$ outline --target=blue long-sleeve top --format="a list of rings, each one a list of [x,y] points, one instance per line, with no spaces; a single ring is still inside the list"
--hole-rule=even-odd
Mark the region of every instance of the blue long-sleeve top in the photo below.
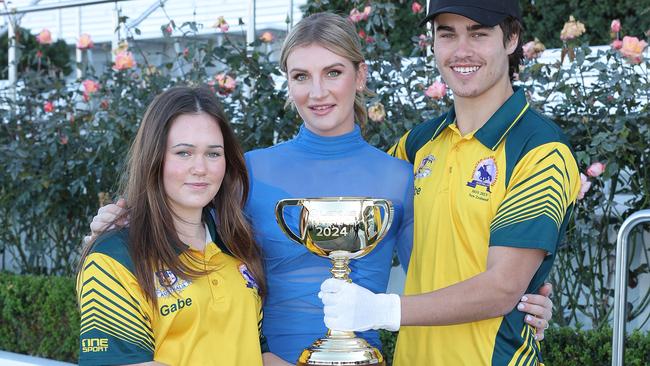
[[[351,277],[354,282],[374,292],[386,292],[394,250],[406,270],[412,246],[412,215],[413,183],[412,166],[373,147],[363,140],[358,126],[351,132],[337,137],[325,137],[314,134],[303,125],[295,139],[272,147],[248,152],[246,160],[251,182],[251,190],[245,211],[252,223],[256,238],[262,249],[268,285],[268,295],[264,307],[263,333],[267,338],[270,351],[288,362],[295,363],[303,349],[326,333],[323,317],[323,305],[317,296],[322,282],[330,276],[331,261],[311,253],[304,247],[291,241],[280,229],[275,218],[275,205],[280,199],[293,198],[350,196],[362,196],[390,199],[394,206],[394,221],[386,236],[371,253],[360,259],[351,261]],[[297,232],[297,210],[286,208],[285,213],[289,227]],[[379,335],[376,331],[357,333],[376,347],[380,347]]]

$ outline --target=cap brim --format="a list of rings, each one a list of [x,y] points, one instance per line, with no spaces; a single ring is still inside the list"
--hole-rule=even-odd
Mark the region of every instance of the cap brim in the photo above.
[[[473,20],[482,25],[492,27],[497,25],[503,21],[508,15],[503,13],[496,12],[485,9],[481,9],[473,7],[455,6],[451,6],[436,10],[435,12],[428,14],[418,25],[423,26],[430,21],[431,21],[438,15],[444,13],[450,13],[463,16]]]

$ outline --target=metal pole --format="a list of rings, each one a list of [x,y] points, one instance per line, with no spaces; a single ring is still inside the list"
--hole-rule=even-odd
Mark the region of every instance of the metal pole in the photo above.
[[[32,5],[0,12],[0,15],[7,15],[20,14],[40,11],[61,9],[65,8],[92,5],[115,2],[128,1],[130,0],[81,0],[83,1],[75,0],[71,0],[67,1],[55,3],[51,3],[40,5]]]
[[[294,17],[293,13],[294,7],[294,2],[295,1],[291,0],[289,2],[289,30],[293,28],[294,22]]]
[[[634,213],[624,221],[619,230],[617,238],[615,278],[614,315],[614,324],[612,346],[612,366],[624,366],[624,346],[626,318],[625,311],[627,306],[628,242],[629,236],[633,228],[639,224],[650,221],[650,209],[645,209]]]
[[[117,1],[116,3],[115,1],[114,12],[114,25],[113,29],[115,30],[112,38],[111,47],[112,60],[114,61],[116,56],[114,51],[116,50],[119,45],[120,37],[120,29],[117,28],[120,26],[119,20],[120,14],[120,12]]]
[[[10,94],[9,96],[12,101],[16,99],[15,91],[17,76],[16,45],[16,29],[12,19],[9,16],[7,20],[8,28],[8,40],[9,44],[8,51],[8,79],[10,87]]]
[[[256,0],[249,0],[248,5],[248,22],[247,26],[246,39],[247,45],[249,45],[255,41],[255,34],[256,28],[255,30],[256,16]],[[248,52],[252,51],[252,47],[248,46]]]
[[[81,65],[83,60],[82,57],[82,52],[77,46],[76,49],[76,74],[78,79],[81,79],[83,75]],[[82,32],[82,24],[81,26],[82,18],[82,12],[81,7],[77,7],[77,32],[78,40],[81,36]]]

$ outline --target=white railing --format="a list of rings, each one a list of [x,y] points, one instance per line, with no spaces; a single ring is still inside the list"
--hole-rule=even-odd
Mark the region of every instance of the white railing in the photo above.
[[[617,239],[616,258],[614,314],[614,322],[612,346],[612,366],[624,366],[624,348],[626,319],[627,298],[628,276],[628,240],[631,232],[636,226],[645,222],[650,222],[650,208],[636,212],[626,219],[619,230]]]

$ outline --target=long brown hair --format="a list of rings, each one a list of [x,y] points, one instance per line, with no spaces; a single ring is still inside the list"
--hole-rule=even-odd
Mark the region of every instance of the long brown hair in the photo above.
[[[314,44],[321,46],[334,53],[349,60],[354,66],[356,71],[364,60],[360,40],[355,27],[350,20],[339,15],[327,12],[313,14],[300,20],[291,30],[285,39],[281,50],[280,61],[280,67],[283,72],[287,73],[287,58],[295,48],[307,46]],[[355,121],[363,126],[367,121],[367,112],[365,100],[365,94],[372,95],[369,89],[364,85],[363,90],[357,90],[355,94],[354,109]],[[291,104],[289,99],[287,105]]]
[[[242,150],[215,94],[206,87],[190,87],[180,86],[169,89],[157,96],[147,108],[136,136],[130,148],[127,169],[122,179],[120,193],[126,199],[127,207],[122,217],[116,218],[115,223],[128,215],[129,219],[128,237],[130,254],[135,268],[135,276],[146,297],[156,305],[154,273],[162,269],[170,270],[181,277],[193,278],[205,275],[210,271],[196,269],[182,262],[179,257],[179,253],[192,259],[186,245],[181,242],[173,224],[174,215],[163,186],[163,168],[168,132],[173,121],[180,115],[203,112],[211,115],[221,130],[224,140],[224,154],[226,161],[226,171],[219,191],[207,207],[216,211],[217,231],[229,251],[249,268],[258,284],[262,297],[267,293],[260,250],[255,242],[250,225],[242,212],[249,192],[249,181]],[[83,252],[81,264],[92,248],[92,244]]]

